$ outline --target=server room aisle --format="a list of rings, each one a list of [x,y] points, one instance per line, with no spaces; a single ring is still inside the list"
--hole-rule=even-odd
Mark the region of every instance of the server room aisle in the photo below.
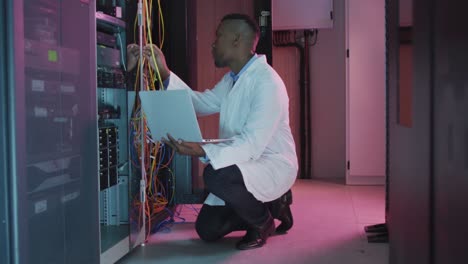
[[[292,208],[295,222],[293,227],[288,234],[270,237],[267,243],[264,247],[255,250],[241,251],[235,249],[235,243],[243,236],[243,232],[236,232],[216,243],[204,243],[198,237],[194,229],[194,223],[196,216],[196,210],[200,205],[193,206],[187,205],[181,206],[180,218],[176,219],[176,223],[168,229],[163,229],[152,236],[146,246],[138,248],[121,260],[118,264],[132,264],[153,263],[176,264],[184,263],[203,264],[217,263],[230,264],[251,263],[286,264],[343,264],[388,264],[388,244],[371,244],[367,242],[364,226],[384,222],[385,190],[384,186],[346,186],[340,183],[336,183],[316,180],[298,180],[293,189],[293,203]]]

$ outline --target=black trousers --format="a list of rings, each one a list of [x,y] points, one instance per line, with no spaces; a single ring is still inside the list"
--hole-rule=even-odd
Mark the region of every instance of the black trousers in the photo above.
[[[204,171],[204,180],[207,190],[225,201],[226,206],[211,206],[204,203],[196,221],[196,230],[202,240],[209,241],[213,241],[221,238],[231,232],[237,230],[245,230],[250,226],[259,225],[265,222],[269,216],[269,212],[267,206],[262,202],[257,200],[247,189],[243,180],[242,174],[238,167],[234,165],[217,170],[214,170],[212,166],[208,165]]]

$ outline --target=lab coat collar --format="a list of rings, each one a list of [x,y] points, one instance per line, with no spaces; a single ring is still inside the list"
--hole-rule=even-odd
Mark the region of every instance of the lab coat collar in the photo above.
[[[233,72],[232,71],[229,73],[234,82],[235,82],[240,78],[241,74],[245,72],[257,58],[261,57],[259,56],[255,53],[252,57],[244,66],[238,74],[236,74]]]

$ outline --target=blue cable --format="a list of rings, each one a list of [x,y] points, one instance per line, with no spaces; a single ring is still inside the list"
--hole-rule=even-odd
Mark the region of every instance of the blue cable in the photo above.
[[[163,221],[162,221],[151,230],[153,230],[152,233],[156,233],[165,230],[168,232],[171,232],[171,229],[172,225],[174,225],[185,223],[186,219],[182,217],[178,216],[181,214],[179,212],[178,215],[177,215],[169,209],[167,208],[163,208],[169,213],[170,217],[170,218]],[[176,223],[175,218],[176,218],[182,221]],[[167,226],[170,225],[171,225],[171,226]]]
[[[199,213],[199,209],[195,208],[193,204],[189,205],[191,206],[185,205],[185,206],[197,213],[198,216]]]
[[[161,147],[161,156],[159,160],[158,166],[156,171],[158,171],[158,173],[163,162],[165,155],[165,151],[164,147]],[[166,189],[165,189],[167,193],[167,180],[166,182]],[[166,195],[167,197],[167,194]]]
[[[138,163],[136,150],[134,146],[134,134],[135,130],[133,130],[133,126],[131,126],[131,129],[129,135],[129,142],[131,143],[130,146],[131,146],[130,157],[134,164],[132,164],[133,166],[134,168],[136,163],[137,165]]]

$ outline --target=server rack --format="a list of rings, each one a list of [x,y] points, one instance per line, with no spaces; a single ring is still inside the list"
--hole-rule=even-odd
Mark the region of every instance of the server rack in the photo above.
[[[126,28],[129,24],[124,20],[127,12],[126,1],[122,0],[116,1],[101,0],[97,2],[95,17],[96,21],[95,33],[97,37],[95,46],[97,53],[96,61],[97,65],[97,86],[96,93],[98,112],[99,164],[99,213],[101,251],[100,258],[100,263],[113,263],[129,252],[133,248],[144,242],[145,236],[144,221],[135,221],[133,215],[143,215],[143,208],[137,205],[131,206],[133,199],[140,200],[141,189],[140,184],[140,175],[133,173],[129,161],[129,136],[128,131],[133,99],[128,96],[125,68],[126,48],[127,41]]]
[[[133,172],[129,160],[128,126],[136,94],[127,90],[120,67],[113,67],[98,71],[98,66],[115,64],[115,57],[123,67],[126,50],[126,22],[107,13],[96,12],[96,0],[7,0],[0,3],[0,126],[0,172],[7,177],[0,177],[0,263],[113,263],[135,247],[144,243],[147,233],[145,221],[132,219],[132,214],[144,214],[142,206],[130,205],[133,199],[141,199],[141,175]],[[180,179],[178,188],[171,184],[171,192],[180,191],[173,201],[192,200],[184,196],[192,192],[190,181],[191,177],[190,158],[176,156],[173,169]],[[99,130],[105,133],[105,146],[99,147]],[[125,0],[113,1],[122,7],[120,11],[125,18]],[[113,36],[114,40],[98,33],[102,29]],[[103,49],[105,56],[99,57]]]
[[[99,263],[99,245],[98,204],[97,158],[95,72],[95,37],[93,33],[95,26],[94,1],[22,0],[1,1],[6,5],[5,25],[9,25],[11,30],[1,35],[9,42],[5,73],[9,78],[6,87],[8,99],[2,92],[2,101],[8,102],[6,112],[8,119],[3,136],[9,147],[2,150],[6,162],[8,185],[9,194],[8,199],[10,226],[9,246],[10,263]]]

